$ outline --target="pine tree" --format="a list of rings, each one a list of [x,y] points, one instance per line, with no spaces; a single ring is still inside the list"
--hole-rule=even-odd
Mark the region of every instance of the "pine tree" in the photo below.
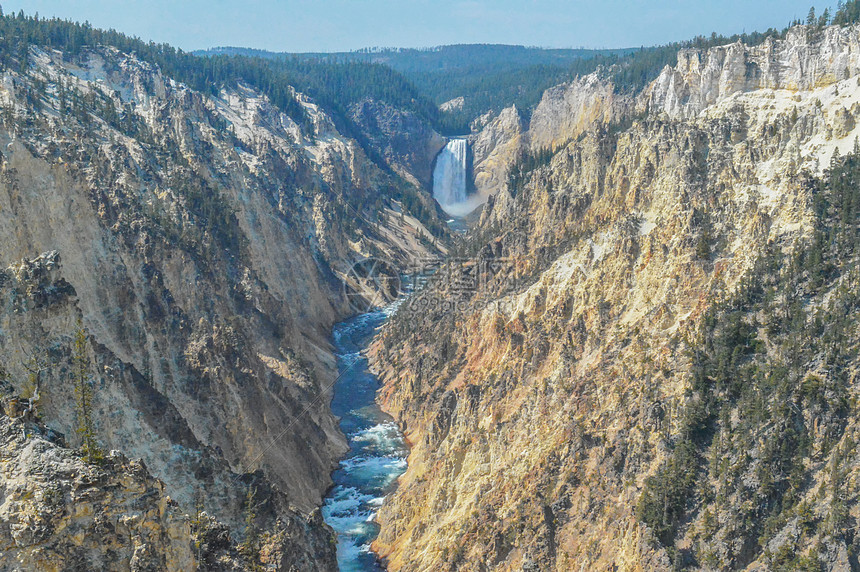
[[[202,489],[198,488],[195,492],[195,517],[191,520],[192,532],[194,539],[194,546],[197,557],[199,563],[202,560],[203,536],[206,526],[206,518],[204,502],[204,497]]]
[[[102,461],[104,456],[97,443],[92,420],[92,408],[93,390],[90,369],[91,365],[88,354],[88,341],[86,333],[81,321],[79,319],[75,335],[73,359],[73,379],[76,402],[76,431],[81,438],[84,460],[90,463],[98,463]]]
[[[40,385],[42,372],[48,369],[50,365],[47,352],[40,350],[32,353],[29,357],[24,367],[28,374],[27,379],[22,389],[21,396],[29,401],[29,410],[36,414],[36,407],[40,399]]]
[[[244,540],[240,546],[240,550],[244,556],[247,564],[251,570],[256,570],[261,569],[259,565],[260,548],[259,545],[259,533],[255,521],[257,516],[256,511],[257,506],[255,502],[256,493],[256,489],[249,485],[247,489],[244,511]]]
[[[806,23],[808,26],[812,26],[816,25],[817,20],[814,6],[810,8],[807,18]]]
[[[10,376],[8,372],[2,363],[0,363],[0,395],[9,392],[12,388],[11,383]]]

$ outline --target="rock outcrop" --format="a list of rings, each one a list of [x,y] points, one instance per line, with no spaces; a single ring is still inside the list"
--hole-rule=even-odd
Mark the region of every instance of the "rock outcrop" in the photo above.
[[[414,184],[432,191],[432,168],[435,157],[446,144],[446,139],[435,131],[412,112],[400,110],[386,104],[370,100],[366,100],[351,106],[351,116],[371,145],[397,173]]]
[[[673,68],[667,67],[644,95],[639,107],[646,107],[650,112],[663,111],[672,117],[692,117],[708,106],[735,94],[765,89],[799,91],[808,91],[835,83],[860,73],[860,42],[855,28],[833,26],[820,31],[816,27],[800,26],[789,29],[784,39],[768,38],[758,46],[747,46],[740,42],[711,49],[706,52],[689,49],[679,51],[677,65]]]
[[[503,187],[507,170],[521,151],[558,148],[596,125],[609,125],[641,115],[665,113],[672,118],[693,118],[707,107],[740,94],[762,90],[807,93],[857,75],[860,70],[860,47],[855,28],[834,26],[819,30],[815,27],[799,26],[789,29],[783,39],[769,37],[760,45],[748,46],[739,41],[707,50],[685,49],[679,50],[677,66],[665,68],[654,82],[635,98],[628,94],[618,93],[599,71],[547,90],[524,128],[510,128],[510,121],[500,121],[507,111],[491,121],[483,121],[475,138],[483,150],[475,155],[475,181],[477,190],[484,195],[494,195]]]
[[[507,185],[507,171],[509,167],[516,159],[523,147],[523,122],[516,105],[503,110],[499,115],[488,122],[477,135],[472,137],[473,169],[474,187],[481,196],[488,196],[495,195]]]
[[[596,125],[611,124],[630,114],[634,101],[631,96],[616,93],[611,83],[601,78],[600,73],[595,72],[584,77],[546,90],[528,121],[524,121],[515,106],[505,109],[493,118],[482,118],[480,130],[471,137],[474,150],[474,182],[476,190],[483,197],[493,196],[506,187],[508,171],[523,153],[558,148],[568,143]]]
[[[252,558],[225,526],[204,512],[187,515],[166,493],[164,483],[152,477],[141,460],[131,461],[115,450],[97,465],[85,462],[77,451],[65,447],[61,437],[44,426],[23,416],[11,417],[1,416],[0,421],[0,453],[3,459],[0,505],[0,548],[2,569],[146,571],[202,569],[232,571],[253,570],[262,565],[274,570],[335,570],[336,566],[330,547],[332,539],[323,526],[318,512],[308,520],[295,516],[279,522],[273,531],[262,539]]]
[[[37,424],[3,416],[0,420],[0,452],[3,456],[0,542],[3,569],[52,570],[80,569],[123,570],[165,570],[169,561],[177,569],[194,569],[196,562],[189,518],[164,494],[164,485],[151,477],[141,461],[132,462],[118,455],[110,455],[100,467],[87,464],[74,452],[57,444],[57,437]]]
[[[616,93],[612,83],[602,78],[599,71],[547,90],[532,114],[528,127],[529,145],[534,149],[555,148],[565,144],[596,125],[606,125],[618,120],[629,113],[632,102],[631,96]]]

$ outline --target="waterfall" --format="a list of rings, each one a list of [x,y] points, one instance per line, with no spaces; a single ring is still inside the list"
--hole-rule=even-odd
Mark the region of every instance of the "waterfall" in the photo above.
[[[463,209],[455,207],[467,201],[467,164],[468,144],[466,139],[452,139],[440,153],[437,158],[433,176],[433,196],[443,209],[450,214],[457,214]]]

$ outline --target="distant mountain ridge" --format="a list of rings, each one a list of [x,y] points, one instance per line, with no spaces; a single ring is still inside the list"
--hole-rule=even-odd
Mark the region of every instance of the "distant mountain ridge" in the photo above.
[[[485,68],[502,65],[509,68],[526,67],[538,65],[568,65],[573,61],[598,55],[625,55],[640,48],[604,49],[572,48],[543,48],[501,44],[455,44],[423,48],[367,48],[346,52],[306,52],[302,53],[282,52],[227,46],[194,51],[194,55],[237,55],[270,58],[304,58],[358,61],[385,64],[402,73],[424,73],[444,70]]]
[[[614,60],[636,52],[639,48],[611,49],[551,49],[499,44],[458,44],[428,48],[370,48],[349,52],[321,53],[300,53],[274,52],[249,48],[221,47],[193,52],[199,56],[239,56],[268,59],[296,64],[302,62],[315,62],[383,65],[400,74],[423,96],[440,105],[455,98],[464,97],[464,105],[441,114],[441,129],[450,133],[467,133],[472,121],[488,112],[497,112],[513,103],[526,113],[536,105],[545,89],[569,80],[580,72],[584,60]]]

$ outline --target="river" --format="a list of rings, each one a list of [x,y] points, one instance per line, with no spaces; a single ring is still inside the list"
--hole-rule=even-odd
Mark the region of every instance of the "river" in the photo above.
[[[340,428],[347,437],[350,449],[332,476],[334,485],[327,496],[322,510],[325,521],[337,532],[337,558],[341,572],[357,572],[380,571],[385,569],[370,550],[370,544],[379,533],[379,527],[374,521],[375,515],[387,495],[394,490],[398,477],[406,470],[408,449],[402,434],[393,419],[378,408],[375,399],[380,386],[378,378],[369,371],[367,359],[362,353],[370,343],[374,335],[395,309],[395,304],[385,309],[362,314],[339,324],[332,331],[340,376],[333,389],[332,412],[341,418]]]

